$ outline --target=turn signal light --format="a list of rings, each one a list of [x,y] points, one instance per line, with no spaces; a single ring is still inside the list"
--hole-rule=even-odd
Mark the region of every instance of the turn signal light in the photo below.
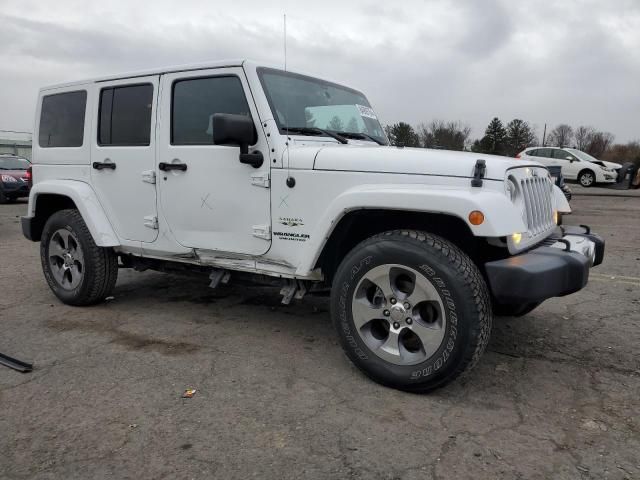
[[[512,240],[514,244],[514,245],[518,245],[521,242],[522,238],[522,234],[520,233],[513,233],[512,236]]]
[[[556,225],[558,225],[559,218],[558,213],[558,211],[554,209],[553,212],[553,220]]]
[[[481,225],[484,221],[484,215],[481,211],[475,210],[469,213],[469,222],[473,225]]]

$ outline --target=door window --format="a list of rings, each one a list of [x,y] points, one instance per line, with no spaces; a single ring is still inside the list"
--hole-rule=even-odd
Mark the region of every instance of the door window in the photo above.
[[[251,117],[249,107],[239,78],[235,76],[212,77],[178,80],[173,85],[172,100],[171,141],[172,145],[206,145],[213,144],[213,135],[212,118],[214,114],[219,113],[237,114]]]
[[[571,154],[561,149],[554,149],[553,152],[553,158],[555,159],[562,160],[566,161],[575,160],[575,157]]]
[[[149,84],[142,85],[129,85],[103,89],[100,98],[98,138],[99,146],[148,146],[150,142],[150,133],[153,96],[153,86]]]
[[[44,148],[51,147],[79,147],[83,146],[85,112],[87,92],[83,90],[43,96],[39,126],[39,146]]]

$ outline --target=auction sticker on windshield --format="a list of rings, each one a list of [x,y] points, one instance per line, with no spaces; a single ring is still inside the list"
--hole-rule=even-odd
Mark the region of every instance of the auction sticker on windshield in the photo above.
[[[373,109],[367,106],[357,104],[354,106],[356,106],[361,116],[374,119],[378,119]]]

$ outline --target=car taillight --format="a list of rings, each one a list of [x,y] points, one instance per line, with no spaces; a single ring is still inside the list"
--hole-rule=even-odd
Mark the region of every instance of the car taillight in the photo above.
[[[30,187],[32,184],[32,167],[29,167],[26,172],[25,176]]]
[[[521,154],[519,152],[515,157],[516,159],[520,159],[521,158]]]

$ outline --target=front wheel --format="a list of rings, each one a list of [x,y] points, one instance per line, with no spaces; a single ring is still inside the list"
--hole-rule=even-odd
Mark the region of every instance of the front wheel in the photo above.
[[[594,185],[595,181],[595,173],[590,170],[584,170],[579,174],[578,179],[579,183],[584,187],[590,187]]]
[[[115,285],[118,271],[117,255],[109,248],[97,247],[83,219],[77,210],[68,209],[56,212],[48,219],[43,230],[40,249],[42,266],[46,280],[54,294],[63,302],[70,305],[88,305],[98,303],[110,294]]]
[[[342,261],[333,280],[331,299],[332,317],[344,350],[353,363],[372,379],[386,386],[414,392],[426,392],[443,386],[476,364],[489,340],[492,319],[491,308],[487,287],[477,267],[467,255],[454,245],[440,237],[419,231],[390,231],[375,236],[359,244]]]

